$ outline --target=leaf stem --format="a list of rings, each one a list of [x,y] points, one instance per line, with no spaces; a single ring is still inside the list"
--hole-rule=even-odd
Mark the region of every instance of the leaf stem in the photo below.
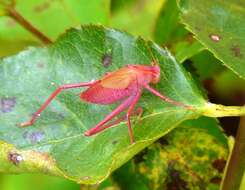
[[[37,37],[38,38],[45,44],[49,44],[53,42],[46,36],[36,28],[21,15],[17,12],[15,8],[11,6],[7,6],[6,9],[8,17],[9,16],[19,23],[22,26]]]
[[[229,164],[227,168],[226,176],[224,177],[224,181],[222,185],[222,190],[239,190],[245,170],[245,123],[245,117],[242,117],[240,121],[240,124],[238,129],[234,147],[230,159]]]
[[[240,116],[245,116],[245,106],[226,106],[217,104],[207,103],[205,107],[204,108],[204,112],[202,114],[209,117],[223,117]]]

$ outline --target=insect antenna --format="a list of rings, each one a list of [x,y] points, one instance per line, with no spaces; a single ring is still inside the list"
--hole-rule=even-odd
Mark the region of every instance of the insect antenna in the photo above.
[[[147,48],[149,53],[150,53],[151,61],[151,65],[154,66],[158,66],[159,64],[154,55],[153,54],[151,46],[152,42],[151,41],[147,41],[146,43],[145,41],[145,44]]]

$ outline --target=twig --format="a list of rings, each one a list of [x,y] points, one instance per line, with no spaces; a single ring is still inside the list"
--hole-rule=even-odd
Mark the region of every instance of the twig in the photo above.
[[[238,129],[237,134],[235,141],[235,143],[230,160],[228,164],[226,175],[224,178],[224,180],[222,186],[222,190],[239,190],[245,170],[245,117],[242,117],[240,121],[240,124]]]
[[[10,6],[6,7],[6,9],[9,17],[10,16],[12,18],[22,26],[26,29],[33,34],[45,44],[49,44],[53,42],[46,36],[36,28],[30,23],[21,15],[11,6]]]

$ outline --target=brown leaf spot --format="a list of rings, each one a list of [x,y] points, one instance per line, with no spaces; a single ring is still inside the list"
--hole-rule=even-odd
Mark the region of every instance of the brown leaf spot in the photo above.
[[[15,106],[16,104],[16,98],[14,97],[10,98],[1,98],[0,101],[0,108],[1,112],[6,113],[11,112]]]
[[[188,190],[187,184],[188,186],[187,182],[182,179],[181,180],[180,172],[178,170],[174,169],[174,162],[169,162],[168,169],[168,175],[169,173],[168,177],[167,190]]]
[[[118,140],[113,140],[112,143],[114,145],[116,145],[118,142]]]
[[[166,146],[170,144],[169,143],[166,138],[163,137],[158,140],[158,141],[162,146]]]
[[[58,116],[60,119],[64,119],[65,117],[63,113],[59,113]]]
[[[112,55],[110,54],[104,54],[104,56],[102,58],[102,63],[105,68],[108,68],[112,63]]]
[[[187,186],[187,182],[180,178],[179,172],[176,170],[172,171],[172,173],[170,175],[172,176],[168,176],[171,178],[169,182],[167,184],[167,190],[188,190]]]
[[[144,158],[147,153],[147,149],[143,149],[142,151],[135,155],[134,159],[135,163],[139,163],[145,161],[145,158]]]
[[[201,31],[201,27],[199,26],[195,26],[195,28],[197,31]]]
[[[221,178],[219,177],[214,177],[210,179],[210,182],[216,184],[218,184],[218,186],[221,182]]]
[[[35,12],[40,13],[44,11],[50,7],[50,3],[47,1],[34,7],[33,10]]]
[[[193,34],[189,33],[188,34],[185,39],[186,39],[186,41],[190,44],[192,44],[195,40],[193,36]]]
[[[9,153],[8,156],[8,160],[14,164],[14,165],[18,165],[22,160],[23,162],[23,158],[20,154],[16,153]]]
[[[231,50],[234,56],[237,57],[241,58],[243,55],[242,55],[240,47],[237,45],[233,45],[231,48]]]
[[[38,63],[37,66],[39,68],[44,68],[44,64],[40,63]]]
[[[222,159],[218,159],[212,162],[212,166],[216,169],[221,173],[222,173],[224,169],[226,164],[226,160]]]
[[[210,34],[209,36],[212,41],[216,42],[220,41],[221,37],[218,35],[214,34]]]

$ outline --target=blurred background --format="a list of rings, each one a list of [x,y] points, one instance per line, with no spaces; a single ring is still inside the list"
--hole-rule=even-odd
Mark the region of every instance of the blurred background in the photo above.
[[[245,105],[245,82],[230,71],[217,59],[198,42],[188,30],[180,23],[179,14],[175,1],[171,0],[68,0],[16,0],[15,10],[41,31],[53,41],[61,34],[71,27],[77,27],[82,24],[100,24],[122,30],[135,35],[139,35],[146,39],[152,40],[164,47],[167,47],[185,67],[192,72],[194,77],[203,85],[211,102],[226,105]],[[32,34],[24,28],[11,16],[6,15],[3,8],[6,4],[9,5],[13,2],[10,0],[0,0],[0,57],[4,57],[12,55],[30,46],[43,46],[43,43]],[[0,190],[30,190],[34,188],[40,190],[53,189],[51,190],[66,189],[71,190],[84,189],[89,188],[84,186],[82,187],[74,182],[59,178],[35,174],[9,175],[0,174]],[[220,119],[221,125],[225,130],[227,135],[231,135],[235,136],[237,127],[240,119],[231,117]],[[95,187],[89,187],[91,190]]]

